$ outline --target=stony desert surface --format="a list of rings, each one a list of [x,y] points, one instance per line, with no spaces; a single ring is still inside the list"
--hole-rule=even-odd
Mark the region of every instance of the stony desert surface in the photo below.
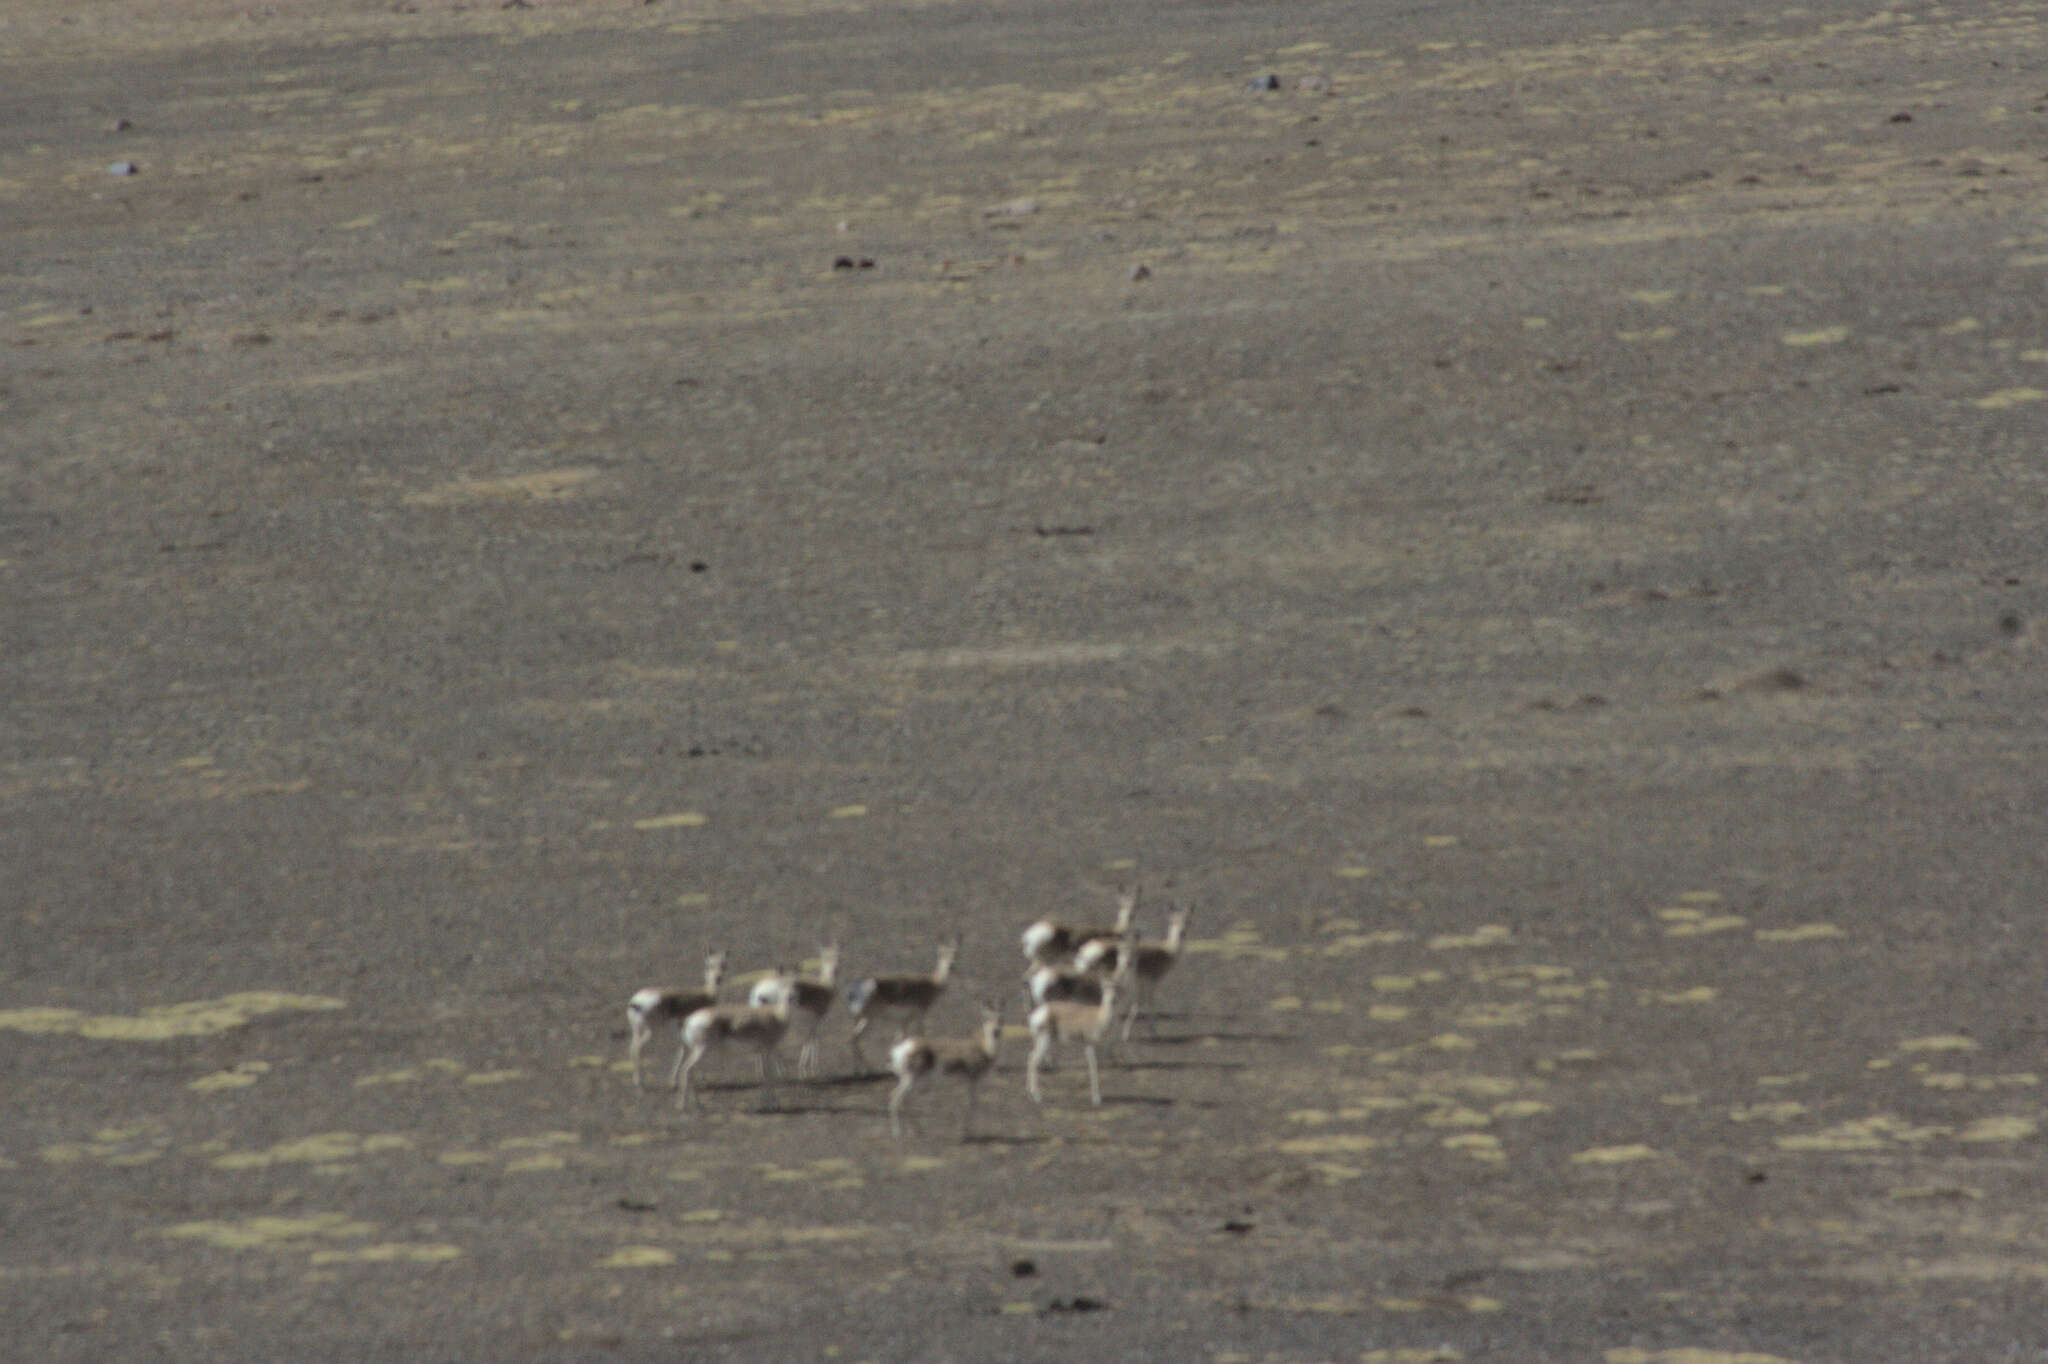
[[[2040,4],[1183,3],[165,3],[0,1],[0,1265],[0,1308],[19,1359],[767,1360],[1718,1364],[2039,1360],[2048,1344],[2048,1182],[2041,1177],[2048,804],[2048,19]],[[631,1084],[623,1003],[638,986],[692,984],[709,949],[731,952],[730,990],[837,937],[848,977],[921,969],[957,933],[961,962],[928,1027],[958,1035],[1000,1001],[1009,1033],[965,1143],[958,1086],[913,1095],[920,1131],[890,1139],[887,1078],[825,1020],[822,1073],[768,1103],[748,1055],[714,1056],[701,1112]],[[1097,921],[1141,883],[1143,931],[1192,906],[1191,941],[1091,1106],[1078,1050],[1027,1100],[1019,932],[1040,915]]]

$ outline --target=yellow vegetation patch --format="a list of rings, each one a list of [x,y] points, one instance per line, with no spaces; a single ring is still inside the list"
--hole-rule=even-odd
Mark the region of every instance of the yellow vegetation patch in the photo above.
[[[1288,949],[1263,945],[1260,934],[1252,928],[1235,928],[1220,938],[1190,940],[1184,946],[1183,951],[1190,954],[1216,954],[1229,959],[1252,958],[1270,961],[1285,961],[1289,954]]]
[[[1505,1163],[1506,1157],[1498,1138],[1486,1133],[1467,1132],[1445,1138],[1442,1143],[1445,1148],[1458,1151],[1473,1159],[1489,1163]]]
[[[1284,1154],[1305,1155],[1357,1153],[1372,1150],[1380,1144],[1375,1138],[1359,1134],[1333,1134],[1328,1136],[1292,1139],[1278,1143],[1277,1149]]]
[[[698,827],[707,823],[707,817],[702,813],[691,811],[686,811],[635,820],[632,826],[635,830],[650,831],[689,827]]]
[[[1482,926],[1467,934],[1453,934],[1439,935],[1430,939],[1427,945],[1437,950],[1476,948],[1485,948],[1503,945],[1511,939],[1510,929],[1503,925],[1494,924]]]
[[[1676,1350],[1612,1350],[1603,1356],[1607,1364],[1798,1364],[1798,1360],[1789,1360],[1777,1354],[1757,1354],[1727,1350],[1699,1350],[1690,1346],[1682,1346]]]
[[[154,1041],[213,1034],[242,1026],[255,1017],[274,1012],[331,1010],[345,1007],[342,1000],[330,997],[257,991],[235,993],[220,998],[149,1008],[134,1016],[90,1015],[78,1010],[55,1008],[33,1008],[0,1012],[0,1029],[42,1034],[67,1033],[95,1040]]]
[[[1459,1027],[1476,1028],[1498,1028],[1524,1026],[1536,1015],[1535,1007],[1526,1001],[1479,1004],[1462,1010],[1455,1021]]]
[[[1576,1153],[1570,1158],[1574,1164],[1605,1165],[1626,1163],[1657,1158],[1659,1153],[1643,1143],[1592,1148]]]
[[[1330,940],[1321,949],[1322,955],[1334,957],[1350,955],[1377,947],[1391,945],[1410,939],[1413,935],[1401,930],[1386,930],[1369,933],[1345,933]]]
[[[403,1243],[388,1242],[347,1249],[314,1250],[309,1262],[316,1265],[342,1263],[388,1263],[421,1264],[445,1263],[461,1257],[464,1253],[459,1247],[445,1243]]]
[[[1738,1105],[1731,1108],[1728,1115],[1731,1121],[1738,1122],[1765,1121],[1772,1122],[1784,1122],[1807,1112],[1806,1105],[1795,1101],[1746,1105]]]
[[[1752,1352],[1736,1352],[1690,1347],[1654,1351],[1635,1348],[1612,1349],[1604,1353],[1605,1364],[1799,1364],[1793,1360],[1778,1356]]]
[[[2048,391],[2029,387],[2013,387],[1999,390],[1975,400],[1972,405],[1981,409],[1994,410],[2041,401],[2048,398]]]
[[[332,1164],[386,1151],[410,1149],[413,1144],[409,1138],[396,1134],[373,1134],[368,1136],[342,1131],[317,1134],[280,1143],[259,1151],[232,1151],[216,1156],[212,1162],[215,1167],[226,1170],[255,1169],[279,1163],[306,1164]]]
[[[1864,1119],[1844,1123],[1816,1132],[1778,1137],[1775,1144],[1782,1149],[1800,1151],[1864,1151],[1882,1149],[1892,1143],[1915,1145],[1949,1133],[1953,1129],[1943,1126],[1915,1127],[1897,1118],[1880,1114]]]
[[[188,1082],[186,1086],[190,1090],[205,1093],[242,1088],[255,1084],[258,1078],[269,1070],[269,1063],[260,1061],[248,1061],[226,1070],[213,1073]]]
[[[1668,918],[1681,918],[1685,921],[1673,923],[1664,930],[1669,937],[1688,937],[1705,936],[1739,930],[1747,926],[1747,918],[1739,915],[1721,915],[1709,916],[1700,914],[1696,911],[1661,911],[1662,916]]]
[[[2016,1115],[1979,1118],[1958,1134],[1958,1140],[1968,1142],[2008,1142],[2021,1140],[2035,1134],[2039,1125],[2034,1118]]]
[[[403,499],[407,505],[434,507],[486,502],[559,500],[577,495],[600,476],[595,468],[562,468],[492,479],[463,479],[410,494]]]
[[[308,1240],[345,1239],[366,1236],[375,1231],[375,1224],[353,1220],[340,1213],[323,1213],[300,1217],[262,1216],[238,1220],[211,1220],[183,1223],[157,1230],[154,1234],[171,1239],[193,1240],[224,1249],[262,1249],[289,1248]]]
[[[106,1127],[98,1130],[88,1142],[50,1144],[40,1149],[39,1156],[48,1164],[70,1164],[92,1159],[117,1166],[135,1166],[149,1163],[164,1155],[169,1139],[150,1126],[137,1125],[125,1127]]]
[[[1819,923],[1810,923],[1782,929],[1766,929],[1757,931],[1755,937],[1758,942],[1802,942],[1846,938],[1846,931],[1833,924]]]
[[[1907,1052],[1929,1052],[1974,1051],[1979,1047],[1973,1038],[1961,1035],[1934,1035],[1902,1040],[1898,1045],[1898,1049]]]
[[[552,1131],[529,1136],[507,1137],[496,1143],[501,1150],[535,1150],[581,1144],[581,1135],[575,1132],[563,1131]]]
[[[1837,325],[1817,329],[1785,332],[1781,337],[1782,343],[1788,346],[1804,347],[1835,344],[1847,339],[1852,330],[1846,325]]]
[[[673,1252],[663,1248],[651,1246],[624,1246],[597,1263],[596,1268],[607,1269],[632,1269],[661,1267],[675,1264],[677,1257]]]

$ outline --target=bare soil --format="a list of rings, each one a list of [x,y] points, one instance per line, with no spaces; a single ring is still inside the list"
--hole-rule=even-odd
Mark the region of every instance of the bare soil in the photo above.
[[[0,1],[0,1227],[0,1313],[21,1359],[1601,1360],[1608,1364],[2039,1359],[2048,1187],[2041,1177],[2048,701],[2048,26],[2038,5],[1348,4],[1131,3],[69,4]],[[933,1030],[961,1034],[997,998],[1013,1033],[964,1144],[957,1087],[916,1096],[923,1131],[899,1145],[834,1016],[822,1076],[768,1106],[745,1057],[720,1059],[702,1114],[630,1085],[622,1003],[636,986],[689,983],[717,945],[744,975],[844,940],[848,974],[917,969],[956,931],[966,948]],[[1095,920],[1142,880],[1147,931],[1192,903],[1195,940],[1091,1109],[1078,1053],[1025,1099],[1017,933],[1042,913]]]

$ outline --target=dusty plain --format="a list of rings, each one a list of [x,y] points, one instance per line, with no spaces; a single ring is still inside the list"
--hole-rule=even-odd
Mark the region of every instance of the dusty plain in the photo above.
[[[2048,784],[2048,20],[2041,5],[1131,3],[123,4],[2,2],[0,48],[0,1308],[14,1359],[1596,1361],[1608,1364],[2039,1360],[2048,1346],[2048,1182],[2042,1175]],[[955,1141],[959,1091],[918,1096],[924,1131],[899,1146],[831,1020],[824,1076],[768,1111],[744,1058],[717,1061],[705,1113],[685,1116],[623,1074],[625,995],[691,979],[718,944],[745,974],[843,937],[849,974],[920,967],[949,932],[967,945],[934,1031],[965,1032],[982,997],[1017,1007],[1018,930],[1041,913],[1097,918],[1138,878],[1154,933],[1169,901],[1196,906],[1195,941],[1092,1111],[1076,1056],[1033,1109],[1014,1030],[972,1143]]]

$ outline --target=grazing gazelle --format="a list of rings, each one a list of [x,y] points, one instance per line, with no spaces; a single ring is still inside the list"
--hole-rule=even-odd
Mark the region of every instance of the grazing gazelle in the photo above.
[[[1097,1053],[1113,1021],[1118,997],[1128,978],[1128,968],[1104,984],[1099,1004],[1088,1004],[1077,1001],[1049,1001],[1032,1010],[1027,1022],[1034,1041],[1027,1065],[1027,1092],[1034,1101],[1043,1103],[1038,1084],[1038,1071],[1059,1040],[1078,1040],[1085,1046],[1092,1101],[1097,1107],[1102,1104]]]
[[[644,1088],[642,1052],[658,1026],[672,1022],[679,1027],[689,1015],[716,1002],[716,995],[723,978],[726,955],[722,949],[706,957],[704,988],[700,991],[667,990],[651,987],[637,991],[629,1000],[626,1012],[630,1030],[629,1053],[636,1088]],[[671,1089],[677,1084],[686,1049],[679,1046],[667,1080]]]
[[[1122,1040],[1129,1040],[1135,1019],[1149,1005],[1160,982],[1176,963],[1183,949],[1186,929],[1192,913],[1191,908],[1180,908],[1169,916],[1166,936],[1160,944],[1123,944],[1098,941],[1088,944],[1076,961],[1077,968],[1099,971],[1120,969],[1120,958],[1127,950],[1131,957],[1132,990],[1121,1033]]]
[[[899,1037],[917,1032],[925,1015],[944,992],[960,947],[957,935],[939,946],[935,967],[930,975],[871,976],[852,985],[847,992],[847,1006],[854,1019],[849,1044],[864,1071],[870,1066],[859,1040],[871,1022],[886,1019],[897,1021]]]
[[[962,1127],[962,1141],[970,1139],[979,1082],[994,1065],[1001,1036],[1000,1010],[983,1005],[981,1031],[973,1037],[933,1039],[906,1036],[891,1047],[889,1065],[899,1081],[888,1102],[892,1136],[900,1141],[902,1134],[900,1111],[908,1093],[923,1077],[934,1074],[958,1077],[967,1085],[968,1093]]]
[[[750,995],[750,1003],[757,1007],[771,1006],[778,991],[788,991],[793,997],[793,1016],[808,1017],[809,1023],[798,1054],[797,1074],[800,1079],[812,1077],[816,1072],[819,1031],[837,993],[836,982],[840,951],[838,943],[834,942],[821,947],[819,968],[815,978],[805,978],[792,971],[782,971],[758,981]]]
[[[683,1025],[683,1042],[688,1054],[681,1067],[681,1081],[677,1107],[688,1110],[693,1070],[708,1053],[727,1045],[748,1047],[760,1052],[763,1080],[771,1105],[780,1107],[781,1066],[777,1049],[788,1028],[792,1006],[792,993],[782,990],[770,1006],[734,1005],[704,1007],[688,1016]]]
[[[1120,890],[1116,922],[1113,928],[1076,927],[1049,919],[1042,919],[1030,925],[1021,936],[1024,953],[1034,966],[1057,965],[1072,960],[1085,944],[1098,938],[1119,939],[1128,932],[1138,906],[1139,890]]]

